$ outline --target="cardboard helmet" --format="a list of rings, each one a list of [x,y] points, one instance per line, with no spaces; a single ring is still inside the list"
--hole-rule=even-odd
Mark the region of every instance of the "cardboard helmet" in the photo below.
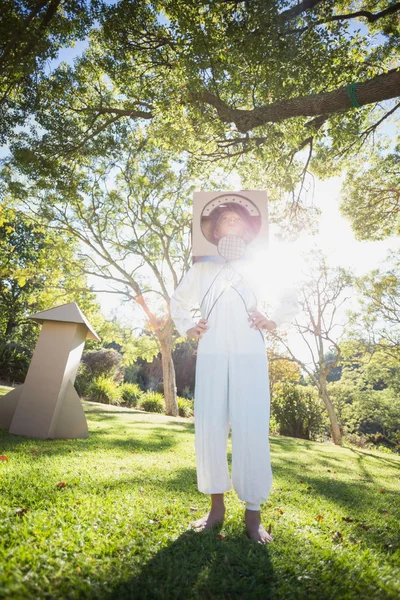
[[[254,191],[224,192],[218,191],[216,192],[195,192],[193,202],[193,256],[215,256],[219,254],[230,259],[239,258],[244,252],[247,246],[254,245],[261,241],[266,242],[268,237],[268,219],[267,196],[265,191]],[[221,236],[219,229],[225,218],[236,218],[242,226],[242,235],[229,235]]]

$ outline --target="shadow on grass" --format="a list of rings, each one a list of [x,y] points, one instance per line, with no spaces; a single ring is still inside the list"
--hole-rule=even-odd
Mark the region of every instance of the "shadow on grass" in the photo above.
[[[216,530],[200,533],[184,533],[164,547],[141,567],[137,561],[132,570],[140,568],[139,572],[111,586],[101,594],[101,598],[124,600],[214,599],[285,600],[289,599],[312,600],[354,600],[361,598],[368,600],[375,598],[387,599],[396,597],[394,580],[389,583],[379,580],[375,571],[368,571],[365,564],[357,564],[345,561],[333,551],[325,549],[309,548],[306,552],[298,547],[299,540],[286,539],[284,543],[262,546],[249,541],[243,533],[235,533],[226,537],[219,536]]]
[[[132,490],[140,488],[144,498],[149,493],[149,498],[153,497],[155,493],[164,493],[171,492],[176,495],[187,494],[198,495],[196,472],[195,466],[190,468],[175,469],[172,471],[157,471],[151,472],[140,469],[134,469],[130,474],[113,479],[105,479],[101,481],[96,481],[96,484],[88,482],[89,489],[85,489],[83,485],[78,483],[75,488],[91,494],[103,496],[111,491]],[[164,516],[164,512],[165,506],[161,503],[160,515],[154,515],[152,512],[152,516]],[[190,504],[190,497],[188,497],[187,503]]]
[[[356,454],[359,461],[366,456],[373,458],[381,462],[386,463],[395,468],[399,468],[400,464],[398,459],[398,455],[394,455],[397,459],[388,457],[377,456],[368,452],[364,450],[360,450],[351,447],[347,447],[348,450]]]
[[[49,455],[60,455],[75,452],[95,452],[99,449],[106,450],[136,451],[151,452],[160,452],[171,449],[180,443],[180,435],[190,431],[194,427],[187,423],[179,424],[159,423],[153,424],[138,422],[132,425],[122,423],[104,430],[98,430],[90,428],[88,438],[66,439],[41,439],[11,434],[6,430],[0,428],[0,444],[2,453],[6,453],[17,449],[21,446],[39,448],[39,453],[36,458],[40,460],[40,450]],[[101,423],[102,420],[109,422],[116,417],[108,415],[96,417],[96,421]]]
[[[245,534],[225,537],[218,534],[218,528],[214,528],[210,531],[198,533],[188,531],[181,535],[162,549],[144,565],[140,572],[129,579],[119,583],[106,595],[101,595],[102,598],[123,600],[127,599],[144,600],[180,598],[185,599],[197,597],[204,598],[269,598],[272,584],[275,580],[270,558],[268,546],[262,546],[247,540]]]
[[[97,410],[85,409],[85,415],[91,418],[89,420],[95,420],[98,415],[105,415],[104,418],[108,418],[116,420],[122,415],[139,416],[144,417],[143,421],[146,422],[145,418],[147,417],[149,421],[155,416],[160,418],[167,416],[160,413],[152,413],[136,410],[135,409],[119,410],[118,412],[114,412],[105,410],[104,411],[96,409]],[[193,426],[193,421],[185,420],[180,421],[177,417],[170,417],[171,420],[167,419],[158,421],[159,422],[153,422],[153,425],[162,424],[170,424],[186,426]],[[142,422],[133,418],[132,423]]]

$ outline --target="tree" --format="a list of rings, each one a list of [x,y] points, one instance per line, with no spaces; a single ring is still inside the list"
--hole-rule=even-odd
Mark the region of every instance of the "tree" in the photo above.
[[[344,295],[351,283],[351,275],[343,269],[329,267],[321,252],[314,252],[308,261],[306,277],[301,287],[299,299],[303,314],[296,321],[294,327],[301,336],[307,349],[310,357],[308,361],[295,355],[284,336],[274,333],[286,350],[290,359],[299,365],[307,374],[315,385],[321,398],[324,402],[330,419],[332,438],[335,444],[340,445],[342,440],[342,431],[333,405],[329,395],[327,383],[329,374],[335,369],[338,364],[341,353],[339,342],[339,336],[333,330],[338,327],[343,329],[343,316],[338,315],[339,308],[349,299]]]
[[[400,3],[367,0],[354,6],[341,1],[317,0],[297,3],[256,1],[251,2],[223,1],[198,3],[190,0],[160,0],[156,2],[122,0],[102,10],[99,27],[91,30],[88,50],[71,67],[63,63],[50,75],[40,81],[40,101],[35,108],[36,136],[19,133],[13,146],[16,156],[28,148],[44,157],[61,178],[66,163],[71,163],[78,154],[97,157],[106,151],[115,151],[128,122],[133,128],[142,129],[161,148],[172,148],[177,155],[187,153],[191,160],[227,161],[241,170],[246,188],[250,182],[263,186],[267,180],[272,197],[282,198],[282,192],[296,190],[297,183],[303,186],[308,169],[326,173],[341,167],[341,155],[355,155],[364,142],[400,104],[380,105],[383,101],[397,98],[400,87],[400,72],[394,65],[398,55]],[[297,207],[301,205],[298,189],[293,198]]]
[[[288,360],[286,356],[282,356],[278,351],[277,344],[273,344],[273,347],[268,349],[269,377],[271,397],[273,396],[275,387],[281,383],[299,384],[301,377],[301,372],[299,366],[295,363]]]
[[[367,348],[372,346],[379,348],[381,355],[386,355],[386,359],[391,358],[398,362],[400,361],[400,261],[397,253],[391,251],[386,260],[384,269],[375,269],[367,275],[357,279],[356,286],[359,294],[360,310],[352,313],[352,337],[359,340],[367,340],[365,344]]]
[[[19,341],[32,348],[37,336],[37,325],[26,316],[54,306],[72,301],[76,301],[90,321],[95,316],[94,326],[98,324],[99,308],[94,295],[89,289],[81,272],[81,267],[75,256],[76,244],[70,236],[48,231],[44,225],[35,223],[22,212],[0,206],[0,335],[7,341]],[[75,261],[75,269],[70,267]]]
[[[399,362],[387,356],[379,345],[366,345],[365,340],[349,339],[341,343],[341,356],[340,363],[342,370],[342,376],[340,380],[329,384],[328,390],[340,419],[346,428],[347,432],[361,434],[377,434],[379,438],[391,447],[396,446],[396,436],[400,426],[399,414],[399,395],[400,373]]]
[[[398,146],[393,153],[371,156],[366,168],[353,167],[348,174],[344,186],[344,196],[341,208],[343,215],[349,219],[357,238],[363,240],[379,240],[391,235],[398,235],[400,231],[400,146]]]
[[[76,236],[97,241],[89,251],[100,255],[100,271],[111,278],[103,264],[110,264],[119,285],[127,285],[134,298],[143,299],[142,287],[131,271],[121,273],[120,262],[128,249],[126,239],[118,248],[118,259],[115,265],[97,244],[122,205],[118,193],[107,192],[107,219],[99,218],[103,229],[91,238],[96,223],[84,195],[90,196],[93,182],[85,175],[89,172],[112,175],[113,169],[125,169],[122,149],[129,138],[133,153],[140,154],[143,148],[156,150],[200,173],[209,162],[213,167],[222,163],[227,170],[237,169],[242,176],[243,187],[269,187],[271,204],[279,204],[287,191],[292,193],[291,225],[303,208],[301,192],[309,170],[322,175],[344,167],[344,157],[353,156],[377,128],[398,109],[400,71],[394,66],[398,51],[400,3],[367,0],[360,6],[332,0],[305,0],[299,3],[255,1],[251,2],[224,1],[160,0],[155,2],[122,0],[104,8],[89,34],[87,50],[70,66],[64,63],[37,83],[40,101],[34,107],[31,130],[13,133],[11,148],[13,155],[2,174],[17,196],[24,197],[26,184],[15,184],[16,170],[22,172],[29,183],[35,182],[36,192],[48,206],[49,221],[56,219],[52,206],[68,206],[66,218],[85,219],[83,230],[77,227]],[[160,322],[144,300],[142,306],[154,331],[163,330],[165,316]],[[154,249],[162,250],[162,241],[149,234],[149,254],[154,260]],[[97,192],[93,204],[102,206],[102,192]],[[166,370],[171,363],[166,349]],[[351,26],[364,23],[362,31]],[[371,44],[371,35],[376,36],[376,44]]]
[[[285,382],[276,385],[274,394],[271,400],[271,409],[274,417],[279,426],[279,433],[283,435],[305,439],[314,439],[323,433],[326,417],[324,414],[324,406],[316,391],[315,387],[292,384]]]
[[[1,8],[0,37],[0,142],[4,143],[11,134],[15,125],[23,125],[40,102],[39,81],[46,76],[46,61],[56,57],[60,48],[71,45],[77,40],[85,37],[101,5],[100,0],[3,0]]]
[[[107,283],[106,289],[99,287],[94,291],[108,291],[138,305],[142,310],[146,320],[143,328],[152,335],[161,354],[164,390],[167,414],[178,415],[172,347],[176,337],[169,313],[169,299],[190,264],[191,249],[190,236],[191,212],[191,196],[194,182],[189,172],[177,164],[171,166],[168,154],[148,145],[137,148],[129,137],[120,143],[118,163],[109,162],[108,156],[97,163],[95,172],[90,162],[87,166],[84,157],[70,180],[69,190],[60,181],[61,196],[44,177],[38,179],[29,187],[24,187],[25,198],[23,202],[26,209],[47,221],[49,227],[74,238],[82,246],[80,256],[85,262],[83,272]],[[20,183],[9,185],[16,195],[21,192]]]

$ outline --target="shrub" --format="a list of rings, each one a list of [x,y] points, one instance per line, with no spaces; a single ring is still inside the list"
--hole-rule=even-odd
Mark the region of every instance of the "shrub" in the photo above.
[[[279,424],[277,420],[276,419],[274,414],[270,414],[269,432],[273,435],[279,434]]]
[[[144,394],[139,385],[132,383],[123,383],[120,387],[121,394],[122,398],[122,403],[129,407],[136,407]]]
[[[155,392],[148,392],[143,395],[140,404],[142,409],[148,412],[163,413],[165,412],[165,401],[163,395],[159,393]]]
[[[145,387],[144,383],[144,379],[142,373],[142,366],[136,363],[125,366],[124,382],[133,383],[140,385],[144,388]]]
[[[103,376],[99,376],[94,379],[90,385],[87,393],[88,399],[105,404],[112,404],[116,405],[120,404],[121,398],[121,392],[119,387],[114,380]]]
[[[372,444],[376,446],[381,446],[386,447],[392,449],[396,448],[396,442],[394,442],[390,440],[384,435],[379,432],[375,434],[367,434],[366,437],[367,441]]]
[[[2,341],[0,344],[0,379],[12,383],[23,383],[25,379],[29,366],[32,354],[28,348],[15,342],[8,342]]]
[[[121,367],[122,355],[114,349],[102,348],[102,349],[89,352],[82,357],[82,362],[87,365],[94,377],[102,376],[107,378],[111,378],[119,381],[123,375],[123,368]]]
[[[189,386],[185,386],[182,392],[182,397],[186,399],[193,400],[194,396],[194,395]]]
[[[187,418],[192,417],[194,413],[194,405],[192,401],[186,398],[181,397],[177,397],[177,400],[179,412],[179,416]]]
[[[321,434],[324,428],[324,416],[325,411],[321,401],[318,397],[317,391],[313,388],[287,383],[284,383],[275,385],[271,401],[271,406],[272,412],[279,427],[279,434],[305,439],[314,439]]]
[[[77,392],[80,397],[85,397],[87,394],[91,383],[93,379],[91,372],[87,365],[85,363],[81,362],[79,366],[78,372],[75,381],[74,385]]]
[[[344,441],[352,445],[362,448],[366,448],[367,446],[367,441],[365,436],[360,436],[356,434],[352,433],[346,433],[344,437]]]

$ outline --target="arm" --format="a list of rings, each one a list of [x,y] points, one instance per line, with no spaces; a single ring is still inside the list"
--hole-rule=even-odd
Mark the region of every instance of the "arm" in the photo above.
[[[185,336],[188,330],[197,326],[192,316],[191,309],[200,302],[200,281],[203,263],[197,261],[189,270],[185,275],[174,292],[170,300],[170,314],[180,335]]]

